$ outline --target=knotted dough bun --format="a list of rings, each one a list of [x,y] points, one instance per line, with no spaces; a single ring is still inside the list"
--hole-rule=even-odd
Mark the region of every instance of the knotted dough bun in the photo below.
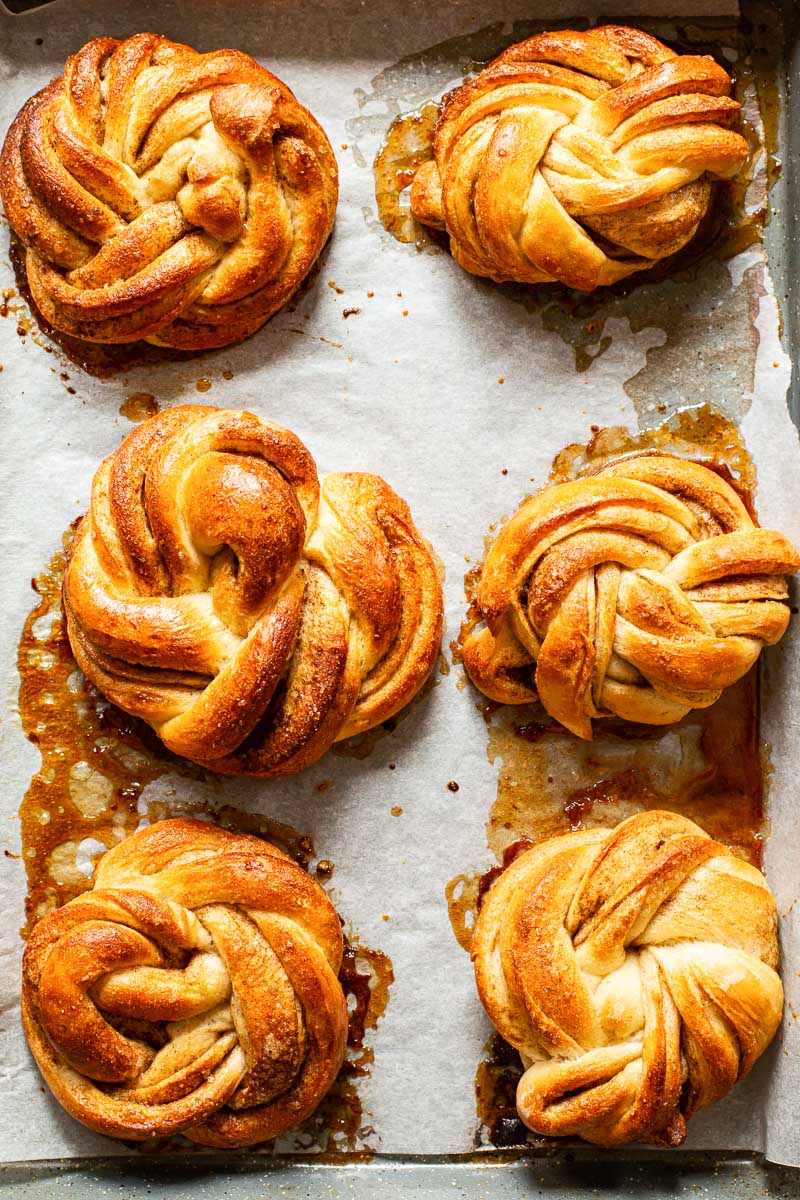
[[[544,33],[510,47],[477,76],[445,97],[435,134],[435,159],[420,166],[411,186],[411,210],[420,222],[448,231],[452,255],[468,272],[497,280],[530,283],[558,281],[583,291],[614,283],[677,251],[691,239],[712,202],[712,181],[735,176],[747,160],[748,144],[736,130],[741,107],[731,96],[731,79],[710,56],[678,55],[650,35],[621,25]]]
[[[146,421],[100,466],[93,483],[90,509],[77,529],[65,572],[63,595],[68,634],[76,660],[88,679],[115,704],[149,723],[169,749],[214,770],[231,774],[286,775],[315,762],[333,743],[384,722],[407,704],[420,689],[438,656],[443,618],[441,586],[431,552],[417,531],[407,506],[380,477],[362,472],[318,476],[311,454],[295,435],[250,413],[199,406],[178,406]]]
[[[778,973],[777,907],[763,876],[683,816],[651,810],[631,817],[610,830],[594,829],[553,838],[524,851],[493,884],[476,923],[472,950],[479,994],[492,1024],[520,1053],[525,1068],[516,1096],[519,1116],[532,1131],[547,1136],[577,1136],[606,1147],[642,1140],[678,1145],[685,1136],[685,1123],[697,1110],[724,1097],[768,1046],[781,1021],[783,993]]]
[[[281,81],[240,50],[220,50],[205,54],[148,32],[125,39],[97,38],[66,61],[65,72],[25,104],[7,135],[0,163],[0,194],[11,226],[26,248],[25,266],[33,299],[45,318],[57,329],[86,341],[118,343],[140,339],[187,350],[235,344],[254,332],[289,299],[307,275],[332,230],[338,191],[337,167],[329,141],[318,123]]]
[[[551,716],[583,739],[592,739],[592,719],[611,715],[652,725],[675,723],[693,708],[709,706],[756,662],[763,646],[779,641],[791,616],[785,575],[800,570],[800,556],[784,534],[759,528],[733,487],[718,473],[703,465],[664,453],[627,456],[589,477],[547,488],[526,502],[502,528],[483,565],[477,589],[478,626],[464,638],[463,659],[472,681],[487,695],[500,703],[521,704],[539,700]]]
[[[246,1146],[272,1138],[301,1122],[331,1089],[345,1055],[348,1021],[346,1000],[337,977],[344,947],[338,915],[323,889],[294,862],[262,839],[229,833],[203,821],[175,818],[138,831],[105,854],[97,865],[92,889],[41,919],[30,936],[23,962],[22,1017],[29,1046],[51,1091],[69,1113],[93,1130],[117,1138],[139,1140],[182,1133],[195,1142],[218,1147]]]

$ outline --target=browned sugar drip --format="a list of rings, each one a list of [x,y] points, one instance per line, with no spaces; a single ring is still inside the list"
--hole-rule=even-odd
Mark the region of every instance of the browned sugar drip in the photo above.
[[[159,405],[154,395],[147,393],[134,393],[126,397],[119,409],[120,415],[125,417],[133,423],[137,423],[145,420],[159,411]]]
[[[706,405],[677,412],[662,424],[634,435],[624,426],[592,427],[592,436],[586,444],[574,443],[560,450],[554,457],[547,484],[556,484],[598,471],[607,464],[628,454],[651,451],[671,453],[700,461],[706,466],[717,471],[736,489],[752,513],[752,499],[756,486],[755,468],[735,423]],[[472,574],[477,582],[480,572],[479,566]]]
[[[394,976],[391,960],[384,952],[364,947],[347,939],[339,978],[346,996],[350,1015],[346,1057],[333,1088],[315,1111],[298,1129],[299,1140],[310,1149],[318,1145],[328,1158],[365,1158],[363,1147],[369,1147],[374,1130],[363,1111],[357,1087],[358,1080],[369,1075],[375,1053],[366,1040],[368,1032],[375,1029],[379,1020],[385,1013]]]
[[[522,1068],[518,1052],[495,1031],[488,1039],[484,1047],[484,1056],[479,1062],[475,1078],[476,1109],[480,1127],[475,1138],[475,1148],[488,1144],[501,1148],[525,1144],[531,1136],[518,1116],[516,1106],[516,1090],[522,1074]]]
[[[416,221],[410,210],[408,191],[418,168],[433,157],[433,135],[439,112],[439,104],[431,100],[417,110],[401,115],[391,125],[374,163],[375,190],[379,216],[382,226],[403,244],[415,244],[420,250],[436,241],[436,234]]]
[[[86,684],[71,655],[61,613],[61,585],[71,531],[64,536],[64,547],[32,582],[38,600],[25,622],[17,652],[21,680],[19,706],[24,733],[41,753],[41,766],[32,778],[19,809],[23,858],[27,877],[25,937],[40,917],[91,887],[91,876],[80,868],[135,830],[142,816],[154,821],[177,815],[203,815],[203,805],[186,803],[172,790],[166,800],[140,802],[144,787],[165,776],[202,780],[205,772],[168,752],[147,725],[106,702],[98,692]],[[292,1136],[301,1148],[335,1158],[362,1156],[373,1132],[361,1107],[357,1080],[368,1074],[374,1057],[368,1037],[385,1011],[394,974],[389,956],[347,938],[340,976],[350,1012],[347,1056],[334,1086],[320,1106]],[[300,831],[262,815],[222,806],[212,816],[224,828],[264,837],[325,883],[334,875],[334,864],[327,858],[318,859],[312,840]],[[89,838],[88,854],[80,854],[81,843]]]

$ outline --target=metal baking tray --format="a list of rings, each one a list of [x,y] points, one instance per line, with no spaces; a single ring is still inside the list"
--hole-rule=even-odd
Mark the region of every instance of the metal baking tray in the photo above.
[[[633,1196],[648,1200],[701,1194],[710,1198],[800,1197],[800,1170],[777,1166],[754,1154],[634,1149],[603,1151],[588,1146],[559,1146],[487,1151],[471,1155],[398,1158],[386,1155],[301,1158],[236,1152],[224,1156],[134,1153],[120,1157],[45,1161],[0,1165],[0,1195],[19,1200],[46,1200],[68,1194],[84,1197],[124,1196],[127,1200],[150,1196],[215,1200],[265,1194],[300,1200],[412,1195],[422,1200],[450,1196],[464,1200],[531,1196],[570,1197],[584,1190],[594,1195]],[[788,404],[793,421],[800,427],[800,117],[800,2],[796,0],[741,0],[742,20],[754,27],[775,21],[783,28],[782,59],[774,82],[780,101],[775,153],[782,170],[770,193],[770,213],[762,236],[781,309],[783,344],[793,363]],[[27,12],[51,0],[0,0],[14,20],[25,21]],[[481,24],[480,6],[465,0],[453,0],[464,11],[464,32]],[[423,5],[412,3],[419,18],[421,46],[425,44]],[[597,8],[598,22],[614,21],[616,13]],[[157,4],[151,3],[142,24],[154,23]],[[628,9],[622,19],[635,26],[636,16]],[[669,17],[670,5],[665,1],[663,13]]]

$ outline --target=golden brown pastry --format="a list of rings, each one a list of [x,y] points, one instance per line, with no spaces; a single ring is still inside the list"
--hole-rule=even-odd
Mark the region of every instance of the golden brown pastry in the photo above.
[[[539,700],[551,716],[583,739],[592,739],[592,718],[611,716],[654,725],[674,723],[693,708],[709,706],[756,662],[762,647],[780,640],[790,616],[785,575],[800,570],[800,556],[784,534],[759,528],[734,489],[714,469],[666,454],[656,453],[625,457],[593,475],[546,489],[523,504],[500,532],[483,565],[477,589],[478,624],[463,639],[463,661],[474,684],[493,700],[514,705]]]
[[[23,960],[22,1017],[29,1045],[47,1084],[65,1109],[89,1128],[112,1137],[135,1140],[181,1133],[197,1143],[221,1147],[244,1146],[270,1139],[301,1122],[329,1092],[344,1059],[348,1022],[346,1001],[337,976],[343,951],[340,921],[326,893],[296,863],[259,838],[228,833],[205,822],[177,818],[142,829],[106,853],[97,865],[92,889],[44,917],[33,930]]]
[[[187,350],[237,343],[254,332],[287,301],[307,275],[331,232],[338,193],[337,167],[329,141],[320,126],[280,80],[241,51],[222,50],[204,54],[149,32],[124,39],[97,38],[67,60],[65,72],[25,104],[7,135],[0,163],[0,193],[11,227],[25,245],[28,283],[39,310],[56,329],[91,342],[129,342],[139,339]]]
[[[520,1052],[525,1071],[516,1090],[519,1116],[532,1131],[545,1136],[577,1136],[606,1147],[639,1140],[679,1145],[685,1137],[685,1122],[699,1109],[725,1096],[769,1045],[781,1021],[783,994],[778,968],[776,903],[760,871],[734,856],[691,821],[668,812],[652,811],[633,816],[611,830],[590,830],[552,838],[522,853],[493,885],[476,922],[472,951],[479,993],[487,1014],[502,1036]]]
[[[411,209],[421,223],[447,230],[454,259],[469,272],[496,280],[535,283],[557,281],[586,291],[618,281],[677,251],[691,239],[712,202],[712,180],[732,178],[742,167],[749,152],[744,138],[735,131],[741,106],[730,97],[731,79],[709,56],[678,55],[650,35],[621,25],[544,33],[510,47],[475,78],[446,96],[435,133],[435,159],[419,168],[411,188]]]
[[[431,552],[416,530],[407,506],[380,477],[362,472],[318,476],[311,454],[294,434],[249,413],[199,406],[180,406],[147,420],[100,466],[93,483],[90,510],[79,525],[66,568],[63,595],[69,640],[84,675],[115,704],[149,723],[169,749],[214,770],[230,774],[286,775],[315,762],[333,743],[384,722],[410,701],[424,683],[438,654],[443,618],[441,586]]]

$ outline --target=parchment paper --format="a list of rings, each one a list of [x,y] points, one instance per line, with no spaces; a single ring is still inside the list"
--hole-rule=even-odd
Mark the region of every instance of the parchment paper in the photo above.
[[[248,408],[298,432],[322,470],[368,469],[382,474],[405,498],[446,565],[447,644],[463,619],[465,557],[480,558],[485,531],[547,475],[553,454],[567,443],[587,440],[590,424],[654,424],[659,402],[669,411],[706,399],[738,419],[759,470],[758,506],[761,520],[800,541],[799,445],[785,405],[790,366],[779,344],[777,305],[758,249],[707,270],[676,322],[663,316],[678,293],[669,282],[640,290],[634,304],[610,309],[601,346],[592,347],[580,371],[558,316],[521,304],[519,294],[470,278],[445,255],[399,245],[377,225],[371,160],[392,117],[458,80],[465,54],[447,49],[447,40],[483,30],[473,44],[499,49],[518,21],[591,13],[591,7],[520,0],[449,3],[246,3],[61,0],[30,16],[0,19],[0,128],[3,132],[24,100],[60,71],[65,57],[93,36],[152,28],[202,49],[239,45],[273,68],[324,123],[342,169],[336,232],[317,276],[294,312],[284,311],[249,342],[194,361],[137,368],[107,382],[90,377],[16,333],[14,317],[0,321],[0,415],[6,494],[2,523],[2,661],[9,718],[4,728],[0,832],[3,848],[19,853],[17,808],[40,757],[22,734],[17,713],[16,643],[31,602],[30,579],[48,562],[68,524],[86,508],[92,471],[133,427],[118,411],[126,394],[152,392],[163,407],[185,400]],[[360,1093],[374,1131],[367,1145],[385,1153],[443,1154],[471,1150],[475,1124],[474,1074],[489,1028],[476,996],[471,966],[449,927],[443,888],[456,873],[490,866],[483,828],[496,788],[497,767],[487,762],[485,729],[471,689],[460,689],[453,669],[363,761],[331,755],[297,778],[276,781],[172,782],[181,796],[266,812],[312,834],[318,852],[334,860],[333,898],[366,944],[382,947],[393,959],[396,978],[386,1015],[373,1036],[375,1063]],[[800,1090],[800,1032],[792,1013],[799,1003],[795,784],[800,771],[797,695],[799,624],[778,647],[765,653],[763,737],[771,746],[767,872],[781,911],[787,1009],[781,1037],[744,1086],[693,1121],[687,1146],[762,1150],[779,1162],[798,1162],[795,1105]],[[1,873],[0,1160],[22,1160],[129,1152],[84,1130],[51,1102],[28,1055],[18,1022],[17,994],[25,886],[22,862],[6,857]],[[615,16],[642,12],[643,3],[615,0]],[[698,11],[691,0],[669,0],[671,15]],[[729,5],[703,0],[705,14],[728,12]],[[9,263],[2,261],[0,286],[14,286]],[[195,390],[201,375],[213,381],[205,396]]]

